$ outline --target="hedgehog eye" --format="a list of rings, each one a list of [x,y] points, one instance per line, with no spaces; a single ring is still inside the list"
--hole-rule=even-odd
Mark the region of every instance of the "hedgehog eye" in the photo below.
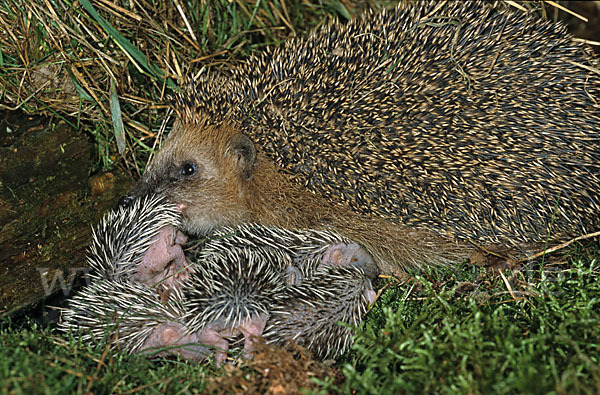
[[[190,176],[195,175],[197,171],[197,167],[194,163],[188,162],[182,165],[180,169],[180,174],[184,176]]]

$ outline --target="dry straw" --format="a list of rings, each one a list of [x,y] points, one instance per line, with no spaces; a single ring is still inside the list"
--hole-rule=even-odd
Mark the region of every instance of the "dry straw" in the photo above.
[[[361,11],[361,3],[348,0],[329,2],[327,7],[319,1],[285,2],[262,2],[258,0],[217,1],[145,0],[116,1],[102,0],[7,0],[0,4],[0,30],[5,31],[0,38],[0,108],[21,109],[29,113],[54,114],[77,126],[83,121],[94,124],[96,139],[106,152],[124,154],[127,162],[139,170],[136,152],[142,166],[169,120],[168,99],[183,76],[201,71],[205,67],[230,67],[235,61],[266,45],[277,44],[286,38],[301,34],[331,19],[332,14],[348,18]],[[517,3],[508,0],[505,5],[529,11],[539,6],[539,2]],[[107,155],[102,164],[108,165],[118,157],[112,154],[112,161]]]
[[[340,1],[335,9],[325,9],[317,2],[305,1],[292,7],[285,4],[256,1],[197,1],[147,0],[116,1],[100,0],[7,0],[0,5],[0,30],[5,31],[0,37],[0,109],[22,109],[29,113],[56,115],[78,126],[83,121],[104,126],[104,135],[95,136],[110,146],[109,151],[129,154],[126,159],[133,159],[136,151],[150,151],[157,133],[164,128],[168,114],[168,98],[183,75],[200,71],[205,67],[228,67],[251,51],[313,28],[317,21],[328,20],[322,17],[334,13],[350,16],[347,10],[354,7],[347,1]],[[306,20],[308,13],[314,13],[311,21]]]

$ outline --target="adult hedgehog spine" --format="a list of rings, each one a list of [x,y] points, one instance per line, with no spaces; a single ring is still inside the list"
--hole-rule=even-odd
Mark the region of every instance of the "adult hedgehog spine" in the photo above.
[[[523,13],[496,10],[482,2],[417,2],[395,11],[368,15],[345,25],[334,23],[305,40],[297,40],[253,58],[238,68],[221,74],[207,73],[194,82],[192,89],[178,98],[179,120],[132,193],[132,197],[159,191],[183,209],[185,229],[204,234],[222,226],[253,222],[282,228],[331,229],[367,247],[385,272],[392,273],[427,262],[455,262],[469,256],[473,243],[483,246],[497,245],[528,249],[542,244],[549,235],[550,244],[600,227],[598,188],[600,181],[600,75],[594,72],[600,63],[583,44],[574,42],[562,25],[539,21]]]

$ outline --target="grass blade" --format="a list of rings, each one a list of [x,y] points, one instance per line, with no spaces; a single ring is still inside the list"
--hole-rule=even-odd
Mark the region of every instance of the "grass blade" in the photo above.
[[[119,154],[123,155],[126,149],[126,143],[125,139],[124,128],[121,111],[120,105],[114,82],[115,81],[111,81],[111,92],[110,103],[112,122],[113,128],[115,135],[118,150]]]

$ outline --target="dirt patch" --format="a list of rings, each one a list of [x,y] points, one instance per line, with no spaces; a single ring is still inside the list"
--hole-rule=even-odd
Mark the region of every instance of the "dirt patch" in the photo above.
[[[307,389],[315,389],[320,388],[314,380],[324,381],[329,378],[333,378],[333,383],[338,384],[345,378],[340,370],[325,363],[313,360],[308,352],[299,346],[293,345],[285,348],[263,344],[260,344],[252,360],[247,360],[236,366],[231,364],[224,366],[226,374],[222,376],[212,378],[208,381],[207,393],[230,394],[298,394],[305,393]]]

